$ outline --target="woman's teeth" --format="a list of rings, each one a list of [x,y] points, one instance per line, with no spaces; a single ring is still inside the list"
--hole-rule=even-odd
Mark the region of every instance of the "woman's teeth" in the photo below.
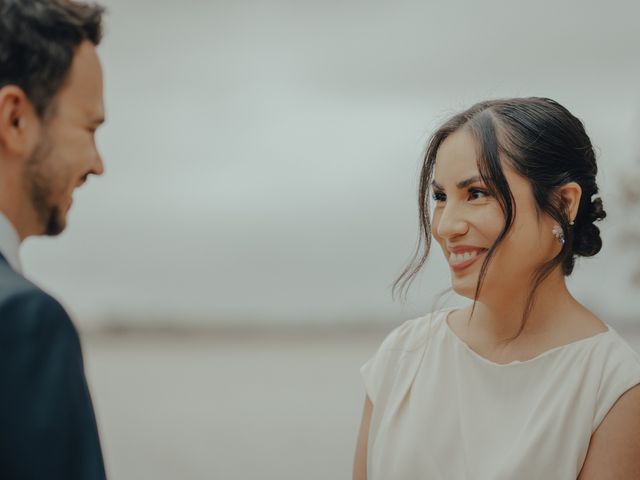
[[[451,265],[455,265],[466,261],[472,258],[474,258],[484,250],[477,250],[475,251],[469,251],[459,254],[451,253],[449,260]]]

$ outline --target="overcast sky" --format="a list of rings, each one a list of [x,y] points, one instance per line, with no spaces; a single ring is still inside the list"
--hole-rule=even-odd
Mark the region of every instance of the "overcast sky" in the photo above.
[[[60,238],[27,240],[22,255],[28,275],[61,298],[83,327],[112,322],[267,325],[388,323],[419,314],[431,306],[434,295],[448,286],[448,271],[439,250],[406,304],[391,301],[389,286],[413,249],[417,235],[416,176],[427,136],[449,115],[480,100],[504,96],[548,96],[562,103],[583,120],[599,153],[601,190],[609,217],[602,227],[605,244],[600,256],[580,263],[570,283],[575,294],[608,320],[638,317],[640,292],[627,286],[632,265],[640,256],[617,245],[618,232],[633,220],[620,207],[619,179],[638,166],[640,119],[638,2],[557,2],[442,2],[222,1],[108,0],[107,34],[100,51],[105,71],[108,122],[98,136],[107,171],[77,192],[67,231]]]

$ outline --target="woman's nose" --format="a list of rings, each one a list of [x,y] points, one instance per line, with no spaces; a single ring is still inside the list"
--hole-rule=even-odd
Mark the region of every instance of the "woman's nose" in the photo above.
[[[449,238],[461,235],[467,232],[468,228],[468,223],[464,217],[460,209],[454,205],[449,204],[444,207],[439,216],[437,223],[436,231],[438,235],[443,238]]]

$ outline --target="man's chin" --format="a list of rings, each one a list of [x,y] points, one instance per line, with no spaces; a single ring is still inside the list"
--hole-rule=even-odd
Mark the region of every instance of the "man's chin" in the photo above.
[[[49,216],[49,220],[46,225],[44,235],[49,236],[56,236],[63,232],[66,227],[66,217],[60,213],[58,209],[54,209]]]

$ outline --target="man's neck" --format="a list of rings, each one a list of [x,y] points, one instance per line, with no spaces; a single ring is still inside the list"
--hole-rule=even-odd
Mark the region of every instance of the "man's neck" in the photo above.
[[[0,211],[0,252],[14,270],[20,273],[22,272],[22,266],[19,251],[21,239],[10,219],[5,214]]]
[[[30,236],[37,234],[37,226],[32,220],[34,216],[33,208],[31,206],[31,201],[22,192],[9,188],[4,188],[0,184],[0,211],[10,223],[18,236],[20,243]]]

